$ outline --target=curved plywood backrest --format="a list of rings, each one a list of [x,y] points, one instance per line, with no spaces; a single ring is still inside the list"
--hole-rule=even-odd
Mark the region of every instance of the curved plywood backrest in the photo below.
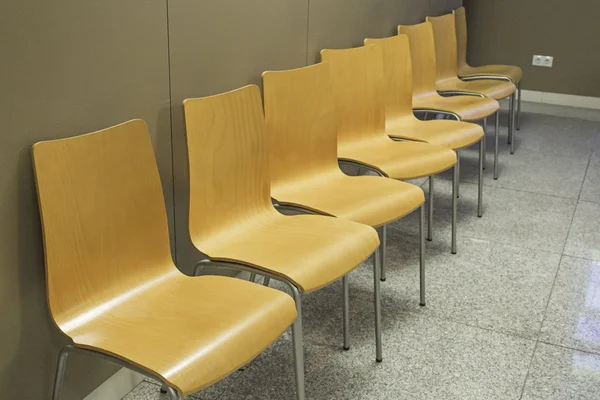
[[[461,7],[453,11],[454,16],[455,20],[456,34],[457,46],[457,67],[459,68],[467,65],[467,27],[466,12],[464,7]]]
[[[365,39],[365,45],[374,45],[381,48],[383,57],[385,77],[385,81],[384,86],[386,90],[386,123],[392,120],[408,116],[413,117],[412,100],[413,93],[412,72],[412,65],[408,38],[405,34],[382,39]]]
[[[59,328],[67,334],[128,297],[142,290],[149,290],[167,274],[178,273],[171,260],[167,219],[160,179],[146,125],[142,120],[134,120],[107,129],[81,136],[38,143],[33,146],[33,157],[44,238],[48,299],[52,316]]]
[[[271,185],[273,189],[287,185],[295,185],[300,181],[328,171],[339,171],[337,156],[337,133],[335,100],[333,92],[333,84],[330,69],[326,62],[302,68],[284,71],[263,72],[263,84],[266,127],[269,140],[270,168]]]
[[[184,100],[184,107],[189,166],[189,230],[193,243],[209,246],[228,239],[235,229],[253,216],[271,207],[268,162],[268,156],[264,134],[264,119],[259,88],[253,84],[230,92],[208,97]]]
[[[398,34],[405,34],[408,38],[411,51],[413,78],[413,98],[417,98],[429,94],[436,93],[436,82],[437,74],[435,45],[432,26],[430,22],[425,22],[420,24],[404,26],[402,25],[398,27]]]
[[[455,21],[452,13],[437,17],[427,17],[427,21],[431,23],[433,28],[437,68],[437,80],[440,80],[457,77],[457,47]]]
[[[383,85],[384,75],[382,53],[380,48],[376,46],[366,46],[358,48],[335,50],[321,50],[322,61],[330,64],[334,86],[338,119],[338,145],[342,147],[348,145],[374,137],[385,136],[385,93]]]

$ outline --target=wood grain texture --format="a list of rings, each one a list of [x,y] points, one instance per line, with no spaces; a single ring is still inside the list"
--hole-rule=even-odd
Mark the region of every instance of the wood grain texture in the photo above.
[[[456,30],[454,17],[451,13],[437,17],[427,17],[427,22],[430,22],[433,30],[435,47],[436,61],[436,89],[440,92],[454,91],[481,94],[487,97],[498,100],[503,99],[515,93],[516,87],[513,83],[505,81],[493,80],[462,81],[458,76],[458,72],[457,67],[458,63]]]
[[[477,121],[493,114],[500,108],[497,101],[493,99],[486,99],[470,96],[441,97],[436,90],[436,52],[433,31],[430,21],[419,24],[411,25],[402,25],[398,27],[398,33],[408,36],[411,53],[413,80],[413,109],[426,109],[453,112],[465,121]]]
[[[267,141],[260,93],[257,86],[252,85],[226,93],[209,97],[185,100],[184,104],[190,171],[190,236],[195,246],[212,259],[238,262],[262,269],[292,282],[305,292],[314,291],[341,278],[367,258],[379,245],[378,235],[373,228],[353,222],[329,217],[310,215],[285,216],[277,212],[271,202]]]
[[[383,58],[381,50],[378,46],[366,46],[358,48],[339,50],[325,50],[321,51],[323,62],[330,63],[334,85],[333,85],[337,109],[338,143],[338,158],[358,162],[378,170],[386,176],[401,180],[432,175],[452,167],[456,161],[456,153],[443,147],[420,142],[395,142],[389,138],[385,125],[385,98]]]
[[[512,65],[487,65],[475,67],[470,66],[467,61],[468,38],[467,33],[467,26],[466,11],[464,7],[460,7],[453,11],[455,20],[457,44],[457,64],[458,76],[462,78],[466,77],[493,76],[507,77],[514,83],[520,82],[523,76],[523,71],[520,67]]]
[[[384,86],[386,90],[386,130],[391,137],[409,140],[421,141],[446,147],[454,150],[467,147],[479,141],[483,136],[483,130],[479,125],[460,121],[441,120],[421,121],[414,116],[412,102],[412,64],[408,39],[405,34],[383,39],[365,39],[365,45],[372,44],[381,48],[384,62],[384,69],[385,73]]]
[[[59,329],[72,339],[76,346],[112,355],[160,377],[185,395],[206,387],[229,374],[249,361],[275,340],[296,318],[294,301],[284,293],[230,278],[218,277],[189,277],[180,273],[172,263],[166,213],[160,181],[146,125],[142,120],[134,120],[111,128],[78,137],[37,143],[33,149],[34,162],[44,237],[48,301],[52,317]]]
[[[331,73],[327,62],[299,69],[264,73],[263,80],[266,129],[269,140],[269,146],[272,196],[281,204],[299,206],[321,213],[377,227],[398,219],[418,208],[424,201],[423,191],[417,186],[398,181],[371,176],[350,177],[344,174],[338,166],[336,112]]]

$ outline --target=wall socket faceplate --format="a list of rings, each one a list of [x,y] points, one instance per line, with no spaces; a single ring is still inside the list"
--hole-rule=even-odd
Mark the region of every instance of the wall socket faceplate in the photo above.
[[[553,56],[535,55],[533,57],[532,65],[534,66],[547,67],[549,68],[553,66]]]

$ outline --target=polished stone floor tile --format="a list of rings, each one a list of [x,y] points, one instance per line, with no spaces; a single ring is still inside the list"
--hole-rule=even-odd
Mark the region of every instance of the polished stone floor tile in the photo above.
[[[540,343],[537,347],[521,400],[595,400],[600,398],[600,356],[575,350],[557,347]]]
[[[461,182],[457,221],[457,236],[478,239],[558,253],[562,252],[576,204],[576,200],[493,187],[484,187],[483,218],[477,218],[477,185]],[[436,182],[434,206],[434,235],[441,240],[450,241],[451,215],[451,181],[439,177]],[[410,229],[416,232],[414,224]]]
[[[548,307],[539,340],[550,343],[573,348],[600,353],[600,262],[566,256],[564,256],[561,263]]]
[[[576,210],[565,247],[564,253],[568,255],[590,259],[600,261],[600,203],[596,203],[580,201],[577,206]]]
[[[379,364],[375,362],[372,343],[366,340],[354,340],[349,351],[344,351],[338,346],[324,346],[306,339],[306,379],[308,399],[370,399],[393,398],[428,399],[518,399],[534,346],[534,342],[411,313],[398,312],[384,330],[384,362]],[[250,366],[220,399],[293,399],[294,391],[291,345],[287,335]],[[371,305],[367,303],[358,308]]]
[[[581,191],[580,200],[588,201],[593,202],[600,203],[600,148],[593,152],[590,162],[588,166],[586,175],[583,186]]]
[[[150,378],[148,378],[139,385],[122,400],[168,400],[167,396],[160,393],[160,382]],[[211,386],[201,391],[186,397],[187,400],[210,400],[217,399],[227,388],[231,383],[241,375],[241,371],[237,371]]]
[[[160,387],[151,382],[143,381],[127,395],[121,400],[169,400],[168,395],[160,393]],[[194,396],[189,396],[184,399],[189,400],[194,400],[198,398]]]

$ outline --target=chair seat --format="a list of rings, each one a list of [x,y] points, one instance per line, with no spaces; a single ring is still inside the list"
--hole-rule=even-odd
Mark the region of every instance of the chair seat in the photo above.
[[[422,189],[414,185],[398,181],[372,176],[348,176],[339,171],[334,171],[294,185],[272,185],[272,195],[280,204],[297,206],[307,208],[316,212],[323,213],[374,227],[378,227],[394,221],[408,214],[420,206],[424,201],[424,194]]]
[[[484,76],[496,76],[509,78],[513,83],[517,83],[521,81],[523,75],[523,71],[519,66],[505,65],[487,65],[478,67],[464,66],[459,68],[458,75],[462,78]]]
[[[73,340],[77,347],[109,353],[162,377],[170,386],[178,389],[185,396],[213,384],[247,363],[278,338],[293,322],[297,316],[294,301],[285,293],[245,281],[226,277],[206,276],[193,278],[183,275],[173,267],[173,271],[150,281],[153,285],[146,284],[106,310],[99,310],[99,315],[88,317],[84,314],[66,324],[66,332]]]
[[[499,105],[496,100],[489,98],[484,98],[469,96],[461,96],[443,97],[436,93],[431,93],[413,98],[413,109],[417,110],[422,109],[426,109],[451,112],[456,114],[464,121],[478,121],[494,114],[499,109]]]
[[[209,256],[213,261],[225,261],[241,263],[261,269],[291,281],[305,293],[317,290],[343,277],[371,255],[379,245],[378,234],[372,227],[349,221],[312,215],[285,216],[277,212],[272,206],[249,219],[237,221],[231,229],[212,235],[209,240],[192,239],[197,248]]]
[[[386,126],[390,137],[409,140],[425,142],[455,150],[469,146],[480,141],[484,134],[482,127],[476,124],[464,122],[447,120],[436,120],[422,121],[412,117],[402,118],[402,119],[387,121]]]
[[[481,94],[489,98],[498,100],[503,99],[513,94],[516,90],[516,86],[511,82],[495,80],[485,80],[463,81],[456,77],[454,77],[438,81],[436,87],[439,92],[451,92],[456,91],[461,92]]]
[[[339,147],[338,156],[341,160],[348,160],[358,162],[376,169],[390,178],[404,180],[413,179],[437,174],[454,166],[456,162],[456,153],[450,149],[425,143],[407,141],[399,142],[383,137],[381,139],[357,142]],[[390,136],[394,132],[388,132]]]

